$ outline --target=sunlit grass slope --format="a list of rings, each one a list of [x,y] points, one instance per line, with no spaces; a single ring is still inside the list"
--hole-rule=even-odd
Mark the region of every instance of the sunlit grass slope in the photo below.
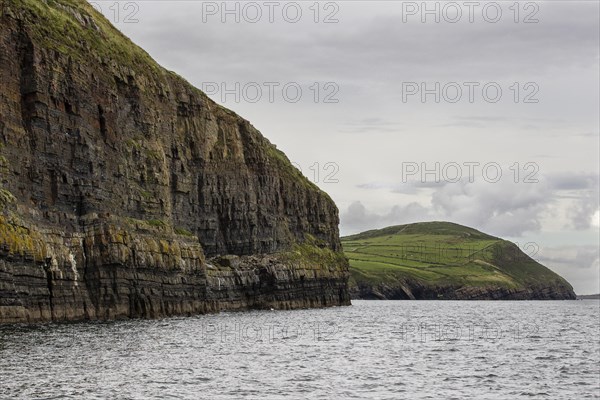
[[[468,286],[517,288],[525,286],[552,283],[568,284],[565,280],[521,251],[516,244],[481,232],[471,228],[448,222],[426,222],[391,227],[366,232],[342,238],[345,254],[349,258],[351,267],[351,286],[363,281],[372,284],[384,283],[392,286],[396,282],[409,280],[434,285]]]

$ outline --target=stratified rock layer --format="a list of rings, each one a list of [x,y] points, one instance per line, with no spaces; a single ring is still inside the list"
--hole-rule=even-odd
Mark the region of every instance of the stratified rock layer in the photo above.
[[[338,210],[330,198],[307,180],[249,122],[217,104],[176,75],[159,67],[148,55],[125,38],[83,0],[0,0],[0,264],[0,322],[163,316],[260,307],[287,308],[349,304],[347,260],[339,254]],[[223,266],[209,259],[233,254]]]
[[[406,280],[400,283],[386,284],[382,283],[376,284],[364,282],[352,283],[349,290],[352,299],[379,300],[576,300],[572,288],[568,285],[557,285],[553,286],[541,285],[533,285],[522,288],[507,288],[495,286],[483,286],[473,287],[454,285],[427,285],[422,282],[411,280]]]

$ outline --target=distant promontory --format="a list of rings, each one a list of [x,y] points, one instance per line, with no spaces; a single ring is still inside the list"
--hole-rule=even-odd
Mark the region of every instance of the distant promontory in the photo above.
[[[516,244],[481,232],[471,228],[448,222],[425,222],[383,228],[341,238],[346,256],[350,259],[351,268],[350,289],[351,296],[356,299],[429,299],[480,300],[485,299],[498,300],[503,299],[520,300],[563,299],[577,299],[572,286],[563,278],[524,253]]]

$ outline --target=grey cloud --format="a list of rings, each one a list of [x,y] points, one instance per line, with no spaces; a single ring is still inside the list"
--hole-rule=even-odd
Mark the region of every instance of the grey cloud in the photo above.
[[[595,53],[588,51],[597,45],[596,24],[595,16],[584,14],[595,11],[593,6],[575,8],[565,4],[546,4],[542,7],[545,12],[543,23],[526,25],[477,23],[473,24],[439,24],[399,23],[397,15],[380,16],[361,29],[321,39],[337,54],[353,54],[349,47],[355,52],[358,46],[371,67],[378,71],[396,61],[395,72],[402,73],[409,78],[417,77],[426,78],[449,76],[468,77],[475,79],[511,74],[518,62],[521,72],[540,74],[556,65],[569,65],[574,62],[596,65]],[[444,64],[456,67],[449,70],[439,69],[439,60],[444,60]],[[503,55],[509,52],[514,56],[507,60]],[[576,28],[571,24],[577,19]],[[428,43],[428,47],[421,44]],[[460,69],[463,73],[457,74]]]
[[[592,227],[592,216],[600,209],[598,193],[595,192],[578,199],[575,205],[574,205],[567,210],[567,214],[571,222],[571,226],[578,230],[586,230]]]
[[[485,230],[495,235],[519,237],[526,232],[538,232],[541,228],[541,218],[553,205],[558,198],[567,198],[561,192],[567,192],[574,203],[567,210],[569,226],[579,230],[592,228],[592,217],[598,209],[598,174],[588,173],[562,173],[560,174],[542,175],[538,183],[516,183],[506,177],[495,183],[488,183],[480,179],[472,183],[464,179],[456,183],[442,181],[438,182],[426,182],[410,181],[403,184],[380,183],[363,184],[358,187],[368,190],[388,190],[393,193],[416,194],[422,189],[432,189],[431,198],[431,206],[425,215],[441,219],[447,219]]]
[[[496,124],[499,123],[511,122],[511,120],[504,116],[456,116],[452,118],[456,121],[440,125],[442,127],[475,127],[482,128],[492,123]]]
[[[402,132],[401,124],[396,122],[388,121],[381,118],[364,118],[364,119],[352,122],[347,123],[338,131],[345,133],[364,133],[387,132]]]
[[[178,3],[158,1],[142,3],[139,25],[135,26],[136,35],[150,51],[168,64],[190,64],[190,70],[203,77],[227,76],[253,79],[265,72],[275,79],[320,77],[329,76],[341,80],[371,82],[385,77],[392,85],[400,76],[404,79],[467,78],[472,79],[509,78],[517,68],[523,74],[539,75],[555,67],[566,68],[574,63],[592,66],[598,64],[597,55],[591,50],[598,47],[597,28],[597,5],[580,3],[577,8],[563,2],[543,3],[541,22],[537,24],[515,24],[509,21],[497,24],[480,23],[440,24],[401,23],[400,7],[391,3],[375,8],[363,2],[341,4],[340,24],[249,24],[221,23],[214,18],[203,24],[201,18],[201,5],[194,2]],[[364,18],[365,7],[369,7],[373,17]],[[440,69],[440,59],[445,65]]]
[[[532,185],[513,185],[505,180],[495,184],[483,183],[470,183],[464,181],[454,184],[446,184],[434,190],[431,196],[431,206],[426,207],[414,201],[405,205],[396,205],[387,213],[379,214],[368,211],[362,203],[354,202],[349,209],[341,214],[341,223],[345,230],[354,231],[359,228],[364,230],[404,223],[428,220],[446,220],[470,226],[498,236],[510,236],[517,237],[528,231],[533,232],[539,231],[541,214],[548,208],[549,193],[546,187],[536,188]]]
[[[429,181],[407,180],[407,182],[403,183],[392,184],[379,182],[367,183],[357,185],[356,187],[362,189],[385,189],[390,191],[393,193],[412,194],[416,194],[419,190],[426,189],[435,189],[440,188],[450,183],[442,180],[436,181]]]
[[[503,125],[511,126],[512,124],[519,123],[521,128],[525,130],[530,130],[534,131],[540,129],[540,127],[550,124],[554,128],[563,128],[568,127],[568,122],[560,119],[554,118],[516,117],[510,117],[502,115],[476,115],[472,116],[454,116],[450,118],[454,121],[439,126],[443,127],[473,127],[484,128],[493,124],[494,126]],[[544,135],[548,136],[548,131],[544,129]],[[551,134],[556,136],[556,133]]]
[[[576,133],[573,135],[578,136],[587,137],[600,138],[600,133],[596,132],[585,132],[581,133]]]
[[[428,189],[437,189],[449,184],[444,181],[420,182],[422,181],[408,181],[407,183],[403,184],[394,185],[391,189],[391,193],[408,194],[416,194],[423,190]]]
[[[494,122],[505,121],[510,120],[506,117],[498,116],[457,116],[456,119],[460,120],[473,121]]]
[[[572,227],[577,230],[585,230],[592,227],[592,216],[597,212],[600,207],[600,197],[599,193],[600,181],[600,176],[596,173],[578,173],[568,172],[566,173],[554,174],[546,176],[546,180],[553,190],[556,197],[573,199],[574,203],[567,210],[567,215],[569,219],[569,223],[568,228]]]
[[[456,127],[475,128],[483,128],[487,125],[483,122],[469,121],[455,121],[457,122],[452,122],[444,124],[438,125],[440,127]]]
[[[351,204],[347,209],[341,213],[341,218],[343,222],[342,234],[346,235],[361,232],[370,229],[374,229],[381,228],[392,225],[396,225],[422,221],[433,220],[429,211],[418,203],[412,202],[404,206],[397,205],[392,207],[390,211],[384,214],[379,214],[368,211],[361,202],[357,201]]]
[[[541,228],[540,217],[549,205],[550,193],[547,187],[541,184],[515,184],[507,179],[503,179],[496,183],[471,183],[463,182],[445,186],[433,193],[431,202],[434,208],[441,214],[449,217],[456,221],[460,221],[466,225],[477,227],[492,234],[503,236],[520,236],[527,231],[536,232]]]
[[[600,255],[600,248],[593,246],[559,246],[555,247],[541,247],[537,259],[542,262],[550,264],[554,263],[569,264],[574,268],[585,269],[594,268],[598,262]]]
[[[574,286],[576,293],[581,294],[591,294],[600,293],[600,249],[596,246],[561,246],[557,247],[541,247],[536,259],[540,262],[564,277]]]
[[[597,190],[599,186],[600,175],[596,173],[584,173],[567,172],[563,173],[559,173],[546,175],[546,179],[554,190],[579,190],[588,189]]]

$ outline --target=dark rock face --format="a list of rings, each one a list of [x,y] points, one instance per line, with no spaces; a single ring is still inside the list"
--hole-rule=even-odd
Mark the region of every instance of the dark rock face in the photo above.
[[[284,255],[308,237],[325,252],[339,253],[338,210],[329,197],[309,182],[249,122],[218,105],[176,75],[157,66],[149,57],[117,32],[83,0],[0,0],[0,201],[0,322],[161,316],[216,311],[220,309],[260,307],[287,308],[349,304],[347,263],[342,257],[335,268],[313,263],[286,263]],[[240,256],[235,267],[210,268],[205,258],[228,254]]]
[[[407,280],[401,283],[390,285],[381,284],[377,285],[360,282],[355,286],[350,286],[350,294],[352,299],[380,300],[575,300],[576,298],[570,286],[558,284],[554,286],[542,285],[534,285],[521,289],[511,289],[503,287],[477,287],[445,285],[445,286],[428,285],[415,281]]]

